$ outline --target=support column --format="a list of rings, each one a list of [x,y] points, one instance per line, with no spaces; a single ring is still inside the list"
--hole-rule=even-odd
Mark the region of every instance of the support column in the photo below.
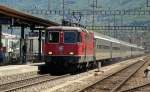
[[[2,25],[0,23],[0,49],[2,46]]]
[[[3,62],[3,53],[2,46],[3,48],[2,39],[2,25],[0,23],[0,66]]]
[[[20,58],[21,62],[20,60],[21,63],[26,63],[26,61],[24,62],[23,58],[24,54],[23,51],[24,39],[24,31],[25,27],[23,26],[21,26],[21,32],[20,45]]]
[[[26,39],[30,42],[28,43],[27,41],[27,44],[30,44],[26,46],[30,46],[28,47],[29,49],[29,53],[27,59],[32,62],[33,62],[34,57],[33,50],[33,39]]]
[[[40,62],[42,60],[41,53],[41,33],[42,33],[40,29],[39,31],[39,40],[38,38],[39,42],[39,44],[38,48],[39,46],[38,51],[38,57],[40,58],[38,58]]]
[[[33,44],[33,39],[30,39],[30,49],[29,50],[32,56],[30,57],[33,57],[33,46],[34,42]],[[35,32],[33,31],[35,30],[31,30],[31,33]]]

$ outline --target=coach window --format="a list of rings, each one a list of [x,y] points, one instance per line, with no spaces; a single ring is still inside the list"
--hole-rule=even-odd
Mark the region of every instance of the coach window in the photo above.
[[[49,32],[48,41],[50,43],[58,43],[59,41],[59,32]]]
[[[113,50],[120,50],[120,48],[118,47],[113,47]]]
[[[135,48],[131,49],[134,51],[135,51]]]
[[[98,49],[99,49],[99,45],[96,45]]]
[[[101,48],[104,49],[109,49],[109,46],[103,45],[101,45]]]

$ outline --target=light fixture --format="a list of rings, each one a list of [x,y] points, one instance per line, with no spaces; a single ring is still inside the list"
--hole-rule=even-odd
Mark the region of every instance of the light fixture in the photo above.
[[[72,55],[75,53],[73,52],[68,53],[71,55]]]
[[[51,53],[53,52],[48,52],[49,55],[53,54]]]

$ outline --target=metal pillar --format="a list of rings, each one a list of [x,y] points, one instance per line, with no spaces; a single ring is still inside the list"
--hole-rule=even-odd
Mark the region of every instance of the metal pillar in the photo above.
[[[116,33],[116,28],[115,30],[116,22],[116,18],[115,14],[113,18],[114,24],[113,23],[114,29],[114,38],[117,38]]]
[[[64,1],[65,0],[62,0],[62,2],[63,6],[62,4],[63,12],[63,21],[64,19],[65,15],[65,11],[64,8],[65,10],[64,4],[65,6]]]
[[[110,46],[111,46],[110,49],[110,57],[112,60],[112,56],[113,50],[112,45],[113,43],[111,41]]]
[[[31,39],[30,42],[30,51],[33,55],[33,39]],[[34,31],[35,30],[30,31],[33,33]]]
[[[99,72],[102,64],[100,63],[102,62],[98,62],[98,65],[97,69],[98,67],[98,72]]]
[[[2,46],[2,25],[0,25],[0,49]]]
[[[46,10],[50,10],[51,9],[50,5],[51,7],[50,3],[51,5],[51,0],[48,0],[48,9]]]
[[[39,40],[38,38],[39,42],[39,47],[38,45],[39,49],[38,47],[39,52],[38,50],[38,57],[40,58],[38,58],[40,62],[42,60],[41,53],[41,33],[42,33],[40,29],[39,31]]]
[[[25,62],[24,62],[23,57],[23,55],[24,57],[22,48],[24,44],[24,31],[25,27],[23,26],[21,26],[21,32],[20,45],[20,57],[21,63],[27,63]]]
[[[2,46],[3,48],[2,39],[2,25],[0,23],[0,65],[3,64],[3,53]]]

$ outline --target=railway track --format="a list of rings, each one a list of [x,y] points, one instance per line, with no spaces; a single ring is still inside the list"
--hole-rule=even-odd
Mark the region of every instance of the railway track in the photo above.
[[[128,81],[128,79],[130,79],[142,66],[147,62],[149,58],[145,58],[144,60],[140,60],[137,62],[124,68],[125,69],[122,69],[119,71],[111,74],[96,82],[92,85],[90,85],[87,87],[79,91],[80,92],[117,92],[118,90],[119,89],[123,86],[126,81]]]
[[[12,92],[13,90],[13,92],[18,90],[22,90],[29,87],[40,84],[42,83],[51,81],[59,79],[65,77],[69,76],[69,74],[64,75],[60,76],[51,76],[48,74],[44,74],[46,75],[41,75],[34,77],[21,80],[8,83],[2,84],[0,86],[0,92]]]
[[[140,92],[147,92],[148,90],[150,90],[150,82],[145,83],[141,85],[132,88],[134,88],[126,89],[126,90],[123,90],[119,92],[136,92],[136,91],[140,91]],[[147,91],[146,90],[147,90]]]
[[[149,61],[148,63],[144,63],[146,64],[141,68],[140,68],[136,74],[135,74],[125,83],[124,84],[119,90],[119,92],[125,91],[126,92],[125,90],[129,90],[131,89],[132,92],[136,92],[136,90],[140,90],[140,92],[146,92],[150,92],[150,88],[148,90],[147,87],[150,87],[150,79],[149,76],[147,77],[144,76],[144,71],[148,66],[149,68]],[[126,91],[128,92],[130,91]],[[145,90],[146,88],[146,91]]]
[[[29,72],[18,74],[16,74],[5,76],[0,77],[0,85],[5,84],[10,82],[17,81],[29,78],[34,77],[38,75],[37,71],[32,71],[34,72]]]

